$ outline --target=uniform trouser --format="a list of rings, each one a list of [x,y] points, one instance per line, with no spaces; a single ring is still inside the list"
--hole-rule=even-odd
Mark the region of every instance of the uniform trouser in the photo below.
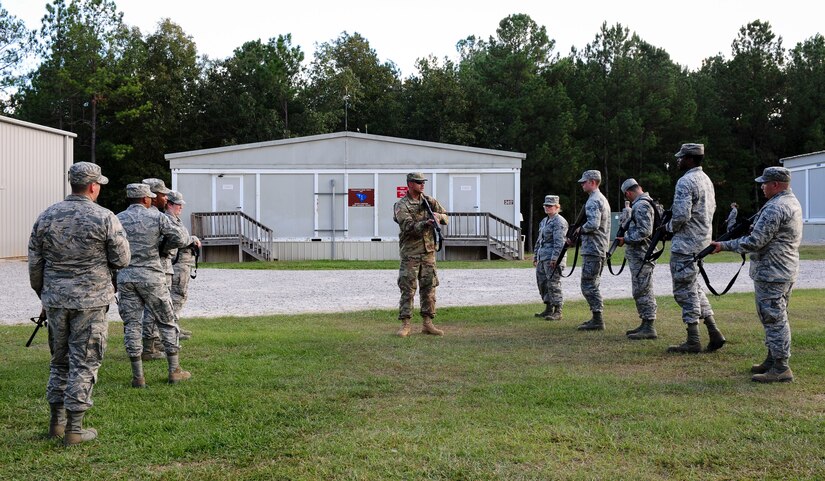
[[[148,310],[159,332],[160,338],[167,355],[176,354],[179,350],[179,329],[176,321],[167,284],[136,283],[124,282],[118,284],[120,299],[118,306],[120,315],[124,323],[124,341],[127,353],[131,357],[136,357],[141,355],[143,349],[142,342],[142,327],[144,316],[144,310]]]
[[[563,305],[563,296],[560,283],[561,275],[560,269],[551,269],[551,264],[555,259],[550,260],[542,260],[537,262],[536,269],[536,277],[538,289],[544,303],[548,305],[562,307]],[[560,268],[562,269],[566,266],[562,264]]]
[[[144,311],[142,321],[142,332],[143,338],[156,340],[160,338],[158,327],[158,322],[153,318],[150,310],[147,307]],[[169,293],[170,299],[172,295],[172,289],[171,287],[173,279],[173,274],[166,274],[165,279],[165,284]],[[175,315],[175,321],[177,324],[177,315]],[[173,312],[178,312],[173,309]]]
[[[674,298],[682,309],[682,320],[687,324],[696,322],[714,314],[711,306],[705,294],[700,285],[698,277],[698,265],[693,259],[693,255],[688,255],[672,252],[670,263]]]
[[[626,248],[626,256],[631,275],[632,289],[632,293],[639,316],[642,320],[655,320],[657,312],[657,304],[652,287],[652,277],[655,264],[653,261],[643,262],[645,252],[637,252],[631,248]]]
[[[47,386],[47,399],[50,404],[64,404],[65,408],[71,411],[85,411],[93,406],[92,392],[107,344],[108,326],[105,316],[109,306],[99,308],[85,309],[46,308],[48,321],[49,341],[52,353],[49,378]]]
[[[171,283],[171,297],[176,317],[180,317],[180,313],[188,298],[188,287],[190,279],[191,266],[179,263],[174,266],[174,274]]]
[[[435,261],[435,253],[412,256],[403,256],[400,263],[398,283],[401,293],[398,318],[402,320],[411,318],[413,305],[417,286],[420,286],[420,301],[422,317],[436,318],[436,300],[435,289],[439,284]]]
[[[773,358],[790,358],[791,332],[787,315],[787,310],[793,285],[793,282],[770,282],[754,281],[755,298],[757,313],[765,331],[765,343]]]
[[[599,288],[602,269],[604,261],[604,257],[589,255],[582,255],[581,292],[588,303],[589,307],[592,312],[603,312],[603,300]]]

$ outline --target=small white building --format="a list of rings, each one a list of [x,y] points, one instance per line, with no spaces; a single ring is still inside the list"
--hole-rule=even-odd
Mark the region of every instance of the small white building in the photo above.
[[[170,164],[173,188],[182,192],[186,200],[185,221],[191,230],[204,238],[206,260],[237,260],[249,255],[263,259],[297,260],[302,259],[398,259],[398,226],[393,220],[393,205],[406,191],[406,173],[422,171],[428,179],[426,194],[435,196],[454,217],[445,231],[446,239],[442,258],[521,257],[523,253],[520,227],[520,172],[524,154],[349,132],[327,134],[165,155]]]
[[[28,241],[32,227],[39,214],[49,206],[61,200],[70,193],[67,176],[68,170],[73,162],[73,140],[76,134],[6,117],[0,115],[0,258],[23,257],[27,255]]]
[[[803,214],[803,244],[825,244],[825,150],[781,159],[780,162],[791,171],[791,188],[801,203]]]

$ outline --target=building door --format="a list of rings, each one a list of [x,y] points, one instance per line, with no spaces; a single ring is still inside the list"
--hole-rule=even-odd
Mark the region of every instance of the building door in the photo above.
[[[216,177],[215,211],[220,212],[231,212],[243,210],[242,182],[242,176],[237,176],[220,175]]]
[[[478,236],[483,234],[480,231],[480,218],[476,215],[480,210],[480,176],[476,175],[450,175],[450,203],[449,212],[466,213],[456,215],[454,220],[456,224],[450,231],[466,236]]]

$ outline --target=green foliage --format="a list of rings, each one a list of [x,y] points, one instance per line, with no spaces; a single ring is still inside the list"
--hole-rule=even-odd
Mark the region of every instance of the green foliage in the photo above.
[[[44,398],[49,352],[42,336],[28,349],[22,347],[31,330],[26,326],[0,326],[0,380],[0,478],[20,480],[65,479],[523,479],[818,479],[823,471],[822,393],[825,388],[825,359],[820,316],[822,291],[795,291],[789,308],[794,336],[791,363],[797,382],[783,385],[761,385],[750,381],[749,367],[764,358],[763,331],[755,316],[752,294],[736,294],[713,300],[718,322],[730,342],[714,354],[666,355],[665,346],[685,339],[679,310],[671,298],[659,298],[658,341],[627,341],[623,331],[638,324],[632,300],[607,301],[607,330],[599,333],[576,332],[574,327],[590,313],[583,302],[566,303],[564,322],[548,322],[532,317],[541,304],[440,309],[437,324],[447,332],[441,339],[415,333],[405,340],[393,336],[398,324],[392,311],[375,311],[341,314],[183,320],[195,336],[184,343],[181,364],[194,373],[191,380],[176,386],[165,385],[166,366],[163,360],[145,363],[148,390],[129,388],[130,372],[119,323],[111,325],[108,348],[85,425],[99,429],[99,440],[69,449],[47,438],[48,407]]]

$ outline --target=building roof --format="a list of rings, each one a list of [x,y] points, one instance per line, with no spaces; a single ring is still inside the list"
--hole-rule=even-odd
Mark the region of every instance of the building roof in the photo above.
[[[164,155],[172,170],[214,170],[243,172],[256,171],[315,171],[327,169],[340,170],[363,170],[376,171],[404,169],[415,170],[430,170],[434,168],[483,170],[520,169],[527,154],[520,153],[350,132],[335,133],[168,154]]]
[[[0,122],[11,124],[31,129],[43,131],[60,135],[72,137],[73,138],[78,137],[75,133],[57,129],[41,125],[19,120],[10,117],[0,116]]]

